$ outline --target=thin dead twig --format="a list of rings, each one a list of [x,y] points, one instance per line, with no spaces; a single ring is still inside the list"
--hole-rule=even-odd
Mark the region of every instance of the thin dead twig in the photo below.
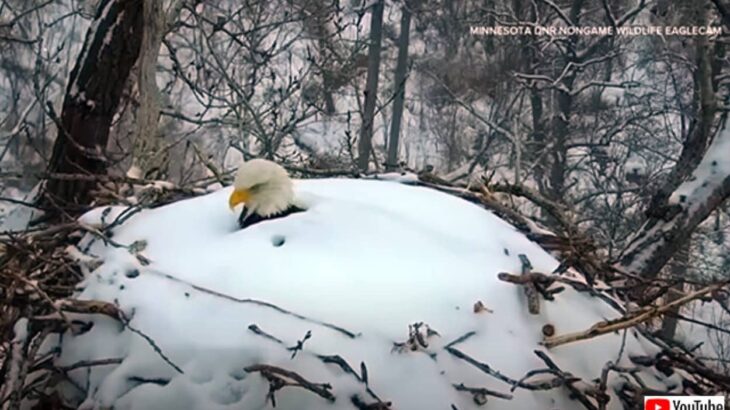
[[[296,372],[288,370],[275,366],[263,364],[256,364],[243,368],[248,373],[258,372],[269,381],[270,387],[268,395],[274,407],[276,406],[275,396],[275,392],[286,386],[292,386],[304,388],[331,402],[335,402],[335,397],[331,392],[332,386],[327,383],[314,383],[307,380]]]
[[[386,402],[378,401],[371,403],[367,403],[358,395],[353,395],[351,398],[351,403],[359,410],[391,410],[392,402]]]
[[[501,373],[487,364],[479,361],[453,347],[446,347],[445,350],[454,356],[477,368],[481,371],[502,381],[516,388],[517,387],[533,391],[550,390],[559,387],[568,382],[580,380],[560,377],[555,377],[553,380],[530,383],[525,382],[524,379],[520,380],[514,379]]]
[[[495,391],[490,389],[479,387],[468,387],[461,383],[459,384],[453,384],[453,387],[458,391],[462,392],[466,392],[472,394],[474,402],[479,405],[483,405],[487,403],[487,397],[490,396],[495,397],[506,400],[510,400],[514,397],[512,395]]]
[[[191,283],[182,279],[177,278],[163,272],[152,269],[147,269],[147,271],[175,282],[183,284],[193,289],[213,296],[218,297],[234,302],[244,304],[252,304],[270,308],[284,314],[328,328],[340,333],[352,339],[356,338],[360,335],[349,331],[341,327],[325,322],[307,317],[280,307],[272,303],[250,298],[239,298],[232,296]]]
[[[571,393],[572,397],[576,399],[588,410],[598,410],[596,406],[588,399],[584,393],[574,386],[574,383],[580,381],[580,379],[576,378],[571,374],[563,371],[548,357],[546,353],[538,350],[533,351],[539,358],[543,360],[550,370],[554,371],[560,379],[564,381],[563,386],[567,388]]]
[[[58,371],[59,370],[63,372],[68,372],[76,369],[83,368],[93,367],[97,366],[114,365],[122,364],[123,358],[107,358],[109,359],[87,360],[83,360],[72,364],[67,366],[58,367]]]

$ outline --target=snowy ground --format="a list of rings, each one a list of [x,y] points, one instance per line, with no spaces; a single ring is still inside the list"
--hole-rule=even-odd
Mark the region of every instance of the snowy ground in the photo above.
[[[542,325],[551,323],[559,334],[584,329],[601,320],[619,315],[603,301],[568,289],[542,305],[540,315],[529,315],[521,288],[498,280],[498,272],[520,272],[519,253],[527,254],[536,271],[551,272],[558,262],[508,224],[478,206],[432,190],[387,181],[340,180],[296,181],[297,196],[308,205],[309,211],[237,231],[236,215],[227,208],[228,189],[139,213],[114,232],[113,241],[125,245],[134,244],[151,263],[145,266],[127,249],[92,242],[87,253],[104,261],[80,286],[79,299],[100,299],[120,305],[135,332],[106,316],[95,317],[92,329],[82,335],[62,337],[60,367],[81,361],[120,358],[121,364],[78,368],[69,372],[78,387],[67,386],[65,393],[88,408],[113,406],[117,409],[261,409],[273,406],[267,399],[269,384],[259,373],[247,373],[242,368],[256,364],[274,365],[297,372],[311,382],[331,383],[334,403],[298,387],[286,387],[276,393],[277,409],[354,409],[350,398],[357,393],[365,402],[372,403],[364,384],[335,364],[325,364],[317,355],[340,355],[359,375],[364,362],[370,389],[396,409],[471,409],[479,407],[468,393],[456,391],[454,384],[486,388],[515,396],[510,400],[490,397],[486,408],[515,409],[581,409],[564,388],[538,392],[516,389],[447,352],[443,346],[469,332],[476,334],[453,347],[512,379],[521,379],[528,371],[547,367],[532,351],[543,350],[563,369],[589,382],[599,377],[604,364],[610,360],[632,367],[628,355],[654,353],[656,348],[629,333],[622,351],[622,334],[613,334],[546,350],[539,345]],[[439,333],[428,338],[428,347],[417,351],[393,351],[394,343],[407,341],[409,325],[422,321]],[[647,368],[638,373],[649,387],[663,388],[675,382]],[[124,208],[93,211],[82,220],[97,225],[103,215],[107,223]],[[295,357],[285,348],[297,344],[309,330],[312,334]],[[612,390],[622,379],[610,376],[611,408],[622,408]],[[243,299],[249,298],[297,313],[298,317]],[[280,340],[282,344],[249,330],[251,324]],[[479,301],[494,312],[474,313],[474,304]],[[544,373],[527,381],[553,379]]]

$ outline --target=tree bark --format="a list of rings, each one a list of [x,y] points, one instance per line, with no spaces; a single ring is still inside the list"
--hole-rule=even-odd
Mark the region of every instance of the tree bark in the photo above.
[[[395,74],[395,96],[393,104],[393,114],[390,131],[390,137],[388,143],[388,152],[386,164],[386,169],[390,171],[396,169],[398,160],[398,153],[399,139],[403,110],[405,94],[406,72],[407,71],[411,16],[412,12],[410,3],[406,1],[402,8],[401,23],[401,31],[399,41],[399,47],[398,56]]]
[[[106,173],[109,161],[105,154],[110,125],[119,103],[124,85],[138,56],[142,37],[142,0],[104,0],[100,4],[95,18],[87,33],[83,48],[72,70],[64,99],[61,118],[57,119],[58,133],[48,167],[49,176],[39,201],[46,207],[52,206],[63,208],[72,215],[80,211],[91,202],[90,192],[95,185],[95,181],[53,178],[53,174],[69,174],[102,175]],[[61,214],[48,216],[56,218]]]
[[[379,0],[372,6],[371,17],[371,23],[369,39],[369,57],[367,78],[366,83],[364,108],[361,131],[358,143],[358,166],[364,173],[368,168],[370,154],[372,150],[372,140],[375,105],[377,97],[379,73],[381,56],[382,30],[384,6],[384,0]]]
[[[156,80],[158,56],[166,26],[166,16],[163,9],[163,2],[158,0],[143,0],[143,22],[144,26],[137,70],[137,85],[139,93],[139,106],[136,114],[133,154],[133,166],[139,170],[141,176],[148,177],[155,173],[158,178],[166,173],[166,159],[161,149],[161,141],[157,134],[160,111],[160,97]]]
[[[690,241],[687,241],[682,247],[674,256],[670,265],[670,280],[680,279],[686,276],[690,259],[690,254],[691,250]],[[668,311],[669,315],[664,315],[662,319],[662,325],[660,331],[660,336],[665,340],[673,340],[675,336],[677,327],[679,320],[676,315],[680,313],[680,305]],[[664,303],[670,303],[678,299],[684,292],[684,283],[679,283],[668,290]]]

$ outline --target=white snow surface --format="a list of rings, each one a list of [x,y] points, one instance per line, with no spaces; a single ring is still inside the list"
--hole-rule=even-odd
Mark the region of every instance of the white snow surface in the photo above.
[[[355,409],[350,399],[356,393],[367,403],[374,403],[363,384],[334,364],[324,364],[317,355],[340,355],[358,374],[364,362],[371,390],[395,409],[515,409],[582,408],[563,387],[541,392],[516,388],[512,401],[491,397],[486,407],[477,406],[470,394],[455,390],[455,383],[509,393],[512,386],[451,355],[443,346],[471,331],[475,334],[453,347],[511,378],[520,380],[528,371],[547,367],[532,351],[543,350],[563,369],[592,384],[606,362],[620,360],[620,365],[633,366],[627,356],[654,354],[658,349],[629,331],[622,351],[622,334],[612,334],[547,350],[540,346],[542,325],[552,323],[558,334],[586,329],[600,320],[617,317],[619,313],[599,299],[566,288],[553,302],[542,301],[540,315],[529,314],[522,288],[496,279],[499,272],[520,272],[519,254],[526,253],[536,271],[551,272],[559,263],[510,225],[478,206],[433,190],[387,181],[325,179],[295,181],[296,194],[308,207],[307,211],[238,230],[237,215],[227,208],[230,188],[136,214],[115,231],[112,239],[118,244],[147,243],[141,254],[152,263],[143,266],[128,250],[88,238],[80,248],[104,262],[81,283],[78,298],[114,302],[130,317],[129,328],[106,316],[78,315],[79,320],[93,320],[91,331],[78,335],[65,334],[60,340],[59,367],[82,361],[121,358],[121,364],[82,367],[68,372],[79,387],[66,386],[64,394],[83,408],[148,409],[269,409],[268,382],[259,373],[243,371],[248,365],[267,364],[295,371],[311,382],[330,383],[336,399],[333,403],[299,387],[285,387],[276,393],[276,409]],[[410,323],[423,322],[439,334],[428,338],[429,347],[418,351],[393,352],[394,342],[406,342]],[[93,210],[81,219],[92,226],[113,219],[123,208]],[[645,367],[638,374],[649,387],[664,388],[674,382]],[[202,288],[240,299],[263,301],[307,318],[295,317],[270,307],[236,301],[206,292]],[[623,380],[612,372],[609,380],[610,408],[622,408],[613,390]],[[312,335],[295,357],[285,347],[294,346],[310,329]],[[251,324],[282,341],[283,345],[248,330]],[[494,312],[475,313],[473,307],[478,300]],[[357,335],[353,338],[320,323],[329,323]],[[157,349],[183,371],[182,375],[163,359]],[[553,378],[544,374],[531,377],[528,382]],[[154,340],[155,349],[139,332]]]

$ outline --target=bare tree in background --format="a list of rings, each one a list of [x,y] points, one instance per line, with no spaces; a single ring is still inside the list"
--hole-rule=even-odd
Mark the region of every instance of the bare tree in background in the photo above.
[[[47,166],[55,132],[54,127],[47,114],[46,101],[59,102],[74,59],[83,39],[79,40],[93,14],[87,15],[88,9],[80,5],[65,1],[15,0],[0,1],[0,104],[0,191],[6,191],[5,195],[22,194],[30,191],[38,181],[38,173]],[[0,202],[0,215],[7,204]]]
[[[157,76],[157,62],[163,36],[167,27],[167,22],[162,1],[152,0],[143,0],[144,29],[137,67],[137,77],[136,81],[139,97],[139,105],[135,121],[133,156],[133,165],[141,176],[149,176],[152,172],[163,176],[166,172],[166,155],[161,150],[161,142],[158,136],[158,124],[160,113],[160,96],[156,80]]]
[[[383,24],[384,0],[378,0],[372,5],[369,46],[369,55],[367,77],[364,94],[364,104],[360,137],[358,141],[358,166],[362,171],[367,171],[370,158],[372,151],[372,143],[375,109],[377,97],[381,55],[382,30]]]
[[[393,102],[393,111],[387,149],[386,169],[393,170],[396,168],[398,161],[398,154],[399,140],[405,95],[406,78],[406,74],[408,63],[408,54],[410,34],[410,27],[413,2],[406,1],[401,8],[400,36],[398,47],[398,57],[396,65],[394,87],[395,85],[395,96]]]

